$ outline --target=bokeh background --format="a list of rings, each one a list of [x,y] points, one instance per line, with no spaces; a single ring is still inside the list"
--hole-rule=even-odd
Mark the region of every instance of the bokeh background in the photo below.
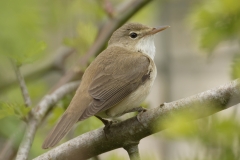
[[[109,17],[105,10],[112,11],[114,16],[114,9],[123,7],[130,0],[93,0],[83,1],[79,0],[41,1],[24,0],[20,1],[8,0],[0,0],[0,157],[7,154],[10,160],[14,158],[23,135],[25,124],[24,120],[31,108],[35,106],[49,91],[65,72],[77,64],[76,60],[84,56],[93,43],[99,29]],[[155,36],[156,54],[155,61],[158,71],[158,75],[151,93],[143,105],[150,108],[159,106],[162,102],[169,102],[190,96],[195,94],[218,86],[240,77],[240,0],[156,0],[151,2],[133,16],[129,21],[142,23],[151,26],[170,25],[170,28]],[[185,119],[189,115],[183,115],[169,121],[166,125],[172,125],[171,128],[143,139],[140,144],[140,154],[143,160],[153,159],[160,160],[236,160],[240,159],[240,142],[239,105],[209,117],[185,124]],[[69,94],[55,106],[39,127],[30,152],[29,160],[45,152],[41,147],[43,141],[47,134],[67,107],[73,95]],[[93,117],[78,124],[66,137],[61,143],[86,132],[102,127],[102,123]],[[18,66],[25,79],[32,102],[32,107],[26,107],[13,68],[13,63]],[[101,155],[94,159],[114,160],[128,159],[127,152],[121,148]],[[10,139],[13,143],[8,150],[4,150]],[[86,66],[80,66],[75,70],[85,68]],[[126,115],[123,119],[130,117],[132,115]],[[89,63],[95,58],[91,56]]]

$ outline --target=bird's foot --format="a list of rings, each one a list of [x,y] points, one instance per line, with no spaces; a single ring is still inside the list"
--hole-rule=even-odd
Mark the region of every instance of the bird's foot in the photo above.
[[[108,120],[107,120],[95,115],[95,117],[102,121],[102,122],[105,126],[108,125],[110,125],[108,124],[112,122]]]
[[[140,117],[143,113],[147,111],[148,110],[140,106],[139,108],[138,106],[138,113],[137,117],[136,117],[139,123],[142,123],[140,121]]]
[[[147,111],[146,109],[140,106],[139,107],[133,108],[123,113],[123,114],[133,112],[138,112],[139,113]]]
[[[115,123],[117,123],[117,121],[110,121],[102,118],[98,116],[94,116],[96,117],[100,120],[101,120],[104,125],[105,125],[103,129],[106,139],[108,139],[107,136],[107,134],[111,131],[109,130],[111,125]]]
[[[160,108],[164,107],[164,106],[166,102],[165,102],[161,104],[160,103]]]
[[[111,133],[110,132],[110,130],[109,130],[111,126],[113,123],[113,121],[108,121],[108,124],[105,125],[103,129],[106,139],[108,139],[107,134]]]
[[[140,106],[140,107],[137,108],[137,111],[139,114],[147,111],[148,110],[144,108]]]

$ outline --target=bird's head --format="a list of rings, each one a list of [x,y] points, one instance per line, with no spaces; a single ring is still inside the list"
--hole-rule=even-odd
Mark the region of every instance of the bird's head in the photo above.
[[[154,35],[159,32],[168,28],[170,26],[163,26],[155,28],[146,26],[142,24],[136,23],[127,23],[115,31],[111,37],[108,44],[109,46],[113,45],[116,46],[120,46],[132,51],[140,52],[148,55],[153,59],[153,58],[155,54]]]

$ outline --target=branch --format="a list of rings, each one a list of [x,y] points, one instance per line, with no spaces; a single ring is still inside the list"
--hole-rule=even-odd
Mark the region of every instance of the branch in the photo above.
[[[27,73],[22,72],[22,76],[23,75],[26,82],[34,81],[35,80],[43,77],[52,72],[59,71],[62,75],[65,71],[65,62],[69,56],[73,54],[75,51],[75,49],[66,47],[61,47],[57,49],[55,57],[53,59],[43,66],[41,65],[35,68],[29,72]],[[3,93],[8,89],[17,85],[17,80],[15,79],[10,78],[0,83],[0,92]]]
[[[21,89],[22,94],[24,99],[25,105],[27,107],[31,106],[32,102],[31,104],[31,101],[27,88],[24,78],[21,73],[19,68],[13,60],[11,60],[12,64],[13,67],[17,78]]]
[[[15,158],[16,152],[17,152],[15,147],[14,146],[14,142],[15,144],[18,140],[19,138],[19,134],[20,136],[22,132],[23,134],[24,127],[23,122],[15,131],[5,143],[4,142],[2,149],[1,147],[0,156],[0,160],[9,160],[13,159],[14,156]]]
[[[114,10],[112,4],[109,0],[103,0],[103,8],[108,16],[111,18],[113,18],[114,14]]]
[[[57,55],[54,59],[54,60],[51,65],[53,69],[61,71],[63,74],[65,71],[65,63],[68,57],[73,54],[76,50],[73,48],[64,47],[60,47],[57,51]]]
[[[45,75],[51,71],[53,71],[60,70],[63,74],[65,69],[64,66],[65,62],[68,57],[75,52],[75,49],[70,48],[66,47],[61,47],[56,51],[56,55],[53,61],[52,61],[45,66],[40,68],[38,68],[25,75],[22,76],[19,70],[19,69],[13,61],[11,61],[12,64],[14,68],[16,75],[19,75],[16,77],[20,77],[17,79],[21,79],[21,81],[25,81],[24,80],[28,81],[34,80]],[[17,151],[13,146],[12,144],[18,140],[16,138],[19,133],[20,129],[22,131],[25,126],[23,125],[18,128],[19,130],[11,135],[11,138],[7,141],[3,145],[2,149],[0,153],[0,159],[4,159],[5,160],[10,159],[10,156],[15,155],[16,155]],[[11,80],[6,83],[1,84],[0,87],[1,92],[3,92],[10,86],[14,85],[19,81],[13,80],[15,81],[12,81]],[[6,150],[9,153],[11,152],[11,154],[7,154]],[[23,76],[24,76],[24,79],[23,80]]]
[[[40,101],[39,105],[32,110],[30,114],[28,124],[25,133],[24,137],[20,145],[16,158],[18,160],[27,160],[29,151],[31,147],[36,131],[37,128],[41,122],[46,113],[50,108],[51,107],[60,100],[66,95],[76,90],[79,85],[79,82],[72,82],[68,84],[66,84],[64,85],[51,94],[46,96]]]
[[[140,160],[139,150],[138,147],[139,142],[131,142],[123,148],[127,151],[130,158],[130,160]]]
[[[128,1],[126,5],[124,5],[124,7],[117,10],[116,11],[113,18],[109,19],[103,25],[99,31],[98,35],[94,43],[86,54],[83,58],[79,59],[77,65],[67,72],[56,84],[52,89],[51,92],[58,88],[60,86],[70,81],[75,77],[80,75],[81,76],[83,72],[83,70],[75,70],[81,66],[85,67],[88,63],[90,58],[97,55],[102,51],[113,32],[118,28],[130,18],[138,11],[147,4],[153,0],[131,0],[133,1]]]
[[[124,148],[132,142],[138,142],[143,138],[160,131],[166,129],[164,125],[159,125],[159,122],[162,122],[173,116],[182,112],[182,111],[186,111],[195,117],[190,120],[193,120],[211,115],[234,105],[240,103],[240,78],[228,84],[218,87],[218,88],[206,91],[193,96],[169,103],[164,103],[158,107],[154,108],[142,113],[136,117],[131,118],[122,122],[115,124],[110,127],[109,132],[108,139],[106,139],[102,128],[94,130],[79,136],[45,153],[34,159],[35,160],[42,160],[53,159],[62,160],[69,159],[73,160],[86,159],[100,154],[111,150],[123,147]]]

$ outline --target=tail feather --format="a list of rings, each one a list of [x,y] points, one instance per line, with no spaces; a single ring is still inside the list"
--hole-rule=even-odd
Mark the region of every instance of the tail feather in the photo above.
[[[60,120],[57,124],[49,134],[45,140],[42,146],[43,149],[46,149],[52,147],[58,143],[70,130],[74,124],[78,121],[79,117],[80,116],[75,116],[70,113],[67,110],[63,115]]]
[[[78,122],[79,119],[92,100],[93,99],[89,96],[85,94],[81,93],[81,91],[77,91],[71,102],[68,107],[64,114],[63,114],[61,118],[56,125],[49,134],[45,140],[42,146],[43,149],[46,149],[55,146],[70,130],[75,123]],[[80,98],[79,95],[82,95]]]

